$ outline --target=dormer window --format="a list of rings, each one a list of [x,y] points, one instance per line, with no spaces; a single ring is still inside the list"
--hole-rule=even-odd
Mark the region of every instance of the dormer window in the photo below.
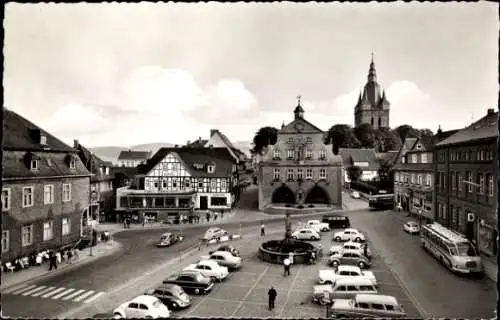
[[[73,158],[72,157],[69,161],[69,168],[71,169],[75,169],[76,167],[76,160]]]
[[[47,139],[46,135],[42,134],[40,136],[40,144],[43,145],[47,145]]]
[[[419,150],[422,148],[421,144],[417,144],[416,149]]]
[[[207,167],[207,173],[214,173],[215,169],[215,165],[213,164],[209,164]]]
[[[37,160],[31,160],[30,165],[30,169],[34,171],[39,169],[39,161]]]

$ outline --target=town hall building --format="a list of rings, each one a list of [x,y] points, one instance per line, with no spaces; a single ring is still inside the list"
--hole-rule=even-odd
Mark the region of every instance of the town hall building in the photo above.
[[[342,158],[333,154],[332,145],[325,145],[323,131],[304,119],[304,111],[300,103],[300,96],[298,104],[294,111],[295,117],[293,121],[287,125],[283,124],[277,135],[277,140],[274,145],[270,145],[262,156],[258,166],[259,204],[259,210],[263,210],[273,205],[297,207],[342,207]]]

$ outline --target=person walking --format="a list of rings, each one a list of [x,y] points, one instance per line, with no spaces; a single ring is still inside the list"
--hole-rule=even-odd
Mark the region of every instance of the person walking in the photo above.
[[[216,221],[218,216],[218,212],[216,210],[214,213],[214,221]]]
[[[271,287],[268,291],[269,303],[268,308],[269,306],[269,310],[273,310],[275,307],[275,301],[277,296],[277,292],[274,287],[275,286],[271,286]]]
[[[223,220],[224,216],[224,210],[219,211],[221,212],[221,220]]]
[[[210,214],[207,210],[206,217],[207,224],[209,221],[210,223]]]
[[[291,262],[289,258],[285,258],[283,263],[284,265],[284,276],[290,275],[290,268]]]
[[[67,262],[68,264],[72,264],[73,260],[71,259],[73,258],[72,249],[68,249],[66,255],[67,253]]]
[[[51,251],[49,259],[49,271],[53,270],[51,269],[53,268],[57,270],[57,258],[55,253]]]
[[[261,229],[260,235],[261,237],[265,236],[265,226],[263,222],[262,222],[260,226],[260,231]]]

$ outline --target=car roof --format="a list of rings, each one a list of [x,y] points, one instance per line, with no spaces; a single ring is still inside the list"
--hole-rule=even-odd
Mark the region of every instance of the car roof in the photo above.
[[[360,269],[359,267],[350,265],[339,265],[338,267],[338,271],[359,271]]]
[[[218,227],[211,227],[206,230],[208,231],[215,231],[221,229]]]
[[[129,301],[129,303],[133,302],[140,303],[150,303],[154,302],[158,300],[156,297],[149,295],[140,295]]]
[[[354,299],[358,302],[373,303],[377,303],[393,305],[399,305],[397,300],[395,297],[387,295],[371,294],[357,294]]]
[[[373,285],[373,281],[371,279],[364,277],[358,277],[354,276],[352,277],[340,278],[335,281],[335,284],[338,285]]]
[[[162,289],[173,290],[177,290],[182,287],[175,284],[162,283],[154,288],[155,289]]]
[[[407,223],[410,225],[418,225],[418,223],[414,221],[408,221]]]
[[[354,231],[358,232],[360,231],[354,228],[347,228],[343,230],[346,231]]]
[[[212,253],[212,255],[215,254],[230,255],[231,255],[231,253],[226,251],[216,251]]]
[[[181,271],[181,272],[177,274],[177,276],[188,275],[196,275],[200,274],[199,271],[195,270],[185,270]]]
[[[207,259],[205,260],[201,260],[197,263],[199,264],[202,263],[213,264],[211,265],[217,264],[217,262],[212,260]]]
[[[167,233],[164,233],[160,236],[167,236],[173,234],[170,232],[165,232]]]
[[[348,245],[353,245],[361,247],[362,245],[361,243],[353,241],[348,241],[344,243],[343,246]]]

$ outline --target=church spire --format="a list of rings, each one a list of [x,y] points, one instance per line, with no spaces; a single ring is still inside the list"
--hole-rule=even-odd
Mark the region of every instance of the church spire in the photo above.
[[[371,60],[368,77],[368,82],[377,82],[375,66],[373,57],[374,55],[372,51],[371,56]]]
[[[302,118],[303,118],[304,112],[304,110],[301,105],[301,95],[298,95],[297,97],[298,103],[295,109],[294,108],[295,119]]]

